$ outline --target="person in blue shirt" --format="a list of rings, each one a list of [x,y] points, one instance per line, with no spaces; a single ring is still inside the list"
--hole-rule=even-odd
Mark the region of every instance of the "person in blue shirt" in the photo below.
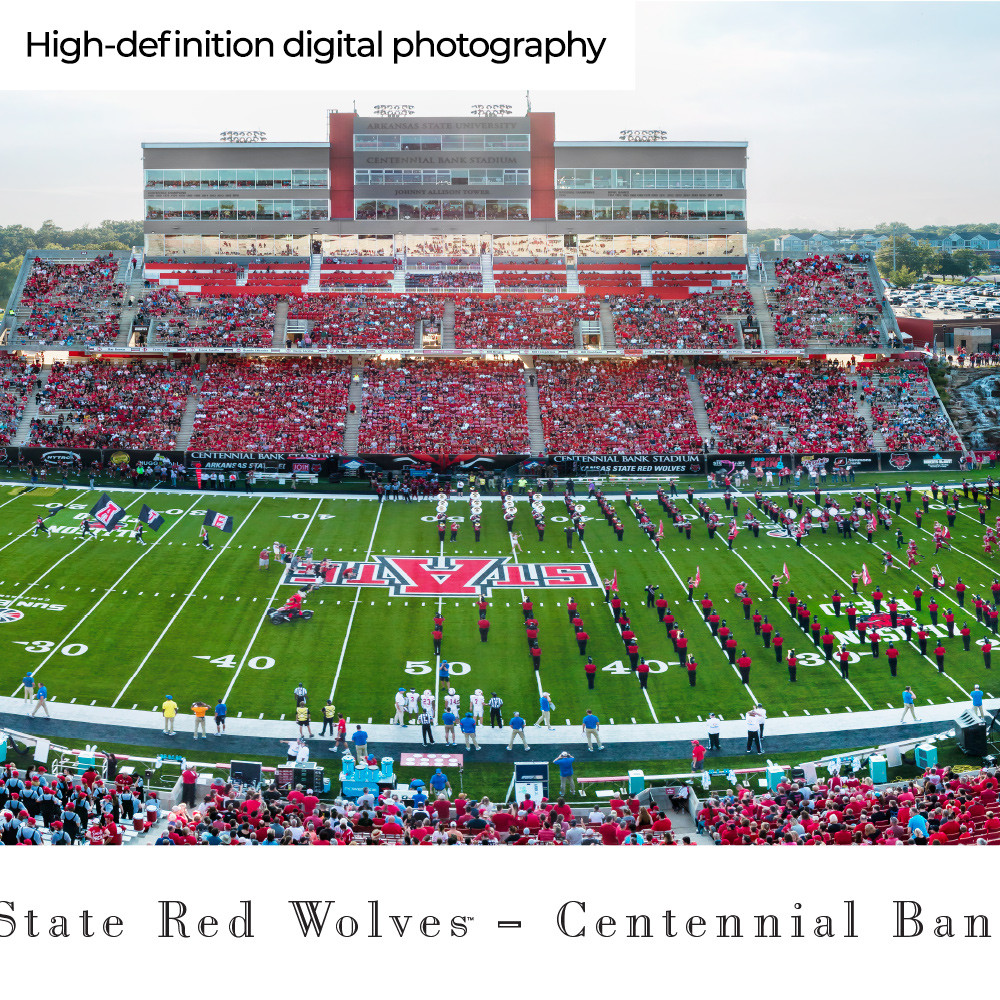
[[[465,748],[469,750],[470,744],[470,740],[472,745],[477,751],[481,749],[476,737],[476,722],[471,712],[467,712],[458,725],[463,734],[465,742]]]
[[[34,680],[32,672],[28,671],[22,681],[24,693],[24,702],[26,706],[33,700],[34,692]]]
[[[221,697],[214,709],[215,721],[217,729],[216,735],[220,736],[225,732],[227,707]]]
[[[539,702],[541,715],[534,725],[537,727],[544,725],[551,730],[555,728],[550,723],[550,712],[555,707],[548,692],[543,692],[540,697]]]
[[[450,663],[446,660],[442,659],[439,669],[439,675],[440,685],[443,690],[447,690],[450,680]]]
[[[531,750],[526,742],[525,725],[525,721],[516,710],[508,721],[511,728],[511,734],[508,743],[507,749],[512,750],[515,737],[520,737],[525,750]]]
[[[412,799],[413,807],[415,810],[424,805],[428,801],[428,796],[422,790],[418,790],[413,793]]]
[[[32,716],[36,715],[39,709],[43,710],[46,717],[50,717],[47,705],[47,689],[44,683],[39,686],[35,697],[36,699],[35,706],[31,713]]]
[[[358,763],[360,763],[365,759],[367,748],[368,733],[362,729],[361,724],[357,724],[356,729],[351,738],[355,748]]]
[[[599,751],[605,749],[600,737],[600,720],[589,708],[582,721],[582,730],[587,739],[588,750],[593,752],[593,740],[597,742]]]
[[[918,829],[922,832],[923,836],[926,837],[928,833],[926,821],[924,817],[918,812],[912,811],[909,818],[907,826],[911,832]]]
[[[457,720],[456,715],[449,710],[443,712],[442,721],[444,728],[445,739],[444,741],[445,745],[456,745],[456,738],[455,727]]]
[[[446,774],[441,769],[437,769],[431,776],[430,781],[430,786],[435,793],[446,792],[450,795],[451,791],[450,783]],[[414,805],[416,805],[416,795],[414,798]]]
[[[559,768],[560,778],[560,796],[565,795],[568,783],[572,792],[576,792],[576,780],[574,776],[573,764],[575,759],[568,751],[564,751],[552,762]]]
[[[907,685],[902,693],[902,698],[904,707],[900,722],[905,721],[908,713],[911,717],[912,721],[917,722],[921,721],[915,714],[915,696],[911,686]]]
[[[984,718],[983,703],[983,692],[977,683],[970,693],[974,713],[978,715],[981,719]]]

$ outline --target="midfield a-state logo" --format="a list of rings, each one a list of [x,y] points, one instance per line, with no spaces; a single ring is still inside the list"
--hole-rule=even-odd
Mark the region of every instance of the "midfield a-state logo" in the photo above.
[[[313,564],[302,562],[286,572],[282,583],[301,587],[318,582],[325,586],[384,587],[395,596],[466,597],[489,596],[493,589],[527,591],[549,588],[595,588],[601,585],[596,569],[589,563],[541,564],[525,564],[509,563],[510,557],[382,556],[374,556],[372,562],[337,561],[330,564],[322,579],[318,581]]]
[[[895,468],[900,471],[909,467],[911,463],[910,455],[906,453],[892,453],[889,459],[889,463]]]

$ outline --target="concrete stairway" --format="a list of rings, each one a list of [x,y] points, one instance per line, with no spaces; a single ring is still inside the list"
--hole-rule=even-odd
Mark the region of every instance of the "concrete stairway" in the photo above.
[[[575,268],[567,268],[566,273],[566,280],[567,292],[581,292],[583,289],[579,281],[579,271]]]
[[[694,373],[688,369],[686,373],[688,382],[688,387],[698,431],[704,441],[708,442],[713,437],[710,427],[705,402],[697,378]]]
[[[615,350],[617,347],[614,325],[614,320],[610,305],[606,302],[602,302],[600,308],[600,318],[602,330],[602,348],[605,350]]]
[[[144,287],[144,281],[141,267],[133,272],[132,278],[125,291],[124,302],[120,315],[119,333],[114,345],[118,348],[124,348],[129,346],[132,324],[139,311],[145,292]],[[127,304],[132,300],[132,305]]]
[[[286,334],[286,326],[289,309],[289,305],[287,299],[281,297],[276,304],[275,313],[274,330],[272,340],[272,347],[283,349],[285,346]]]
[[[537,383],[533,361],[529,360],[530,367],[525,370],[525,379],[527,410],[526,415],[531,454],[536,456],[540,453],[545,451],[544,437],[540,412],[540,408]]]
[[[496,289],[496,284],[493,269],[493,258],[491,254],[483,254],[480,258],[483,288],[483,292],[490,293],[495,293]]]
[[[766,349],[777,349],[777,344],[775,330],[767,304],[765,289],[767,287],[755,282],[750,282],[748,286],[754,305],[754,311],[760,325],[762,345]]]
[[[874,424],[871,411],[870,403],[866,396],[862,394],[857,406],[857,414],[865,419],[869,428],[873,428]],[[879,430],[873,429],[874,449],[881,451],[887,450],[887,446],[883,435]]]
[[[447,298],[444,304],[444,312],[441,329],[441,345],[442,349],[455,350],[455,301],[451,298]]]
[[[353,414],[348,411],[345,417],[344,442],[344,454],[349,455],[356,455],[358,450],[359,433],[362,411],[364,356],[352,356],[351,379],[348,402],[354,404],[356,410]]]
[[[30,391],[26,399],[26,404],[16,433],[11,439],[11,445],[20,447],[27,446],[30,438],[31,420],[38,416],[38,406],[35,401],[35,396],[46,387],[51,369],[51,363],[43,366],[40,375],[42,386]]]
[[[305,287],[305,292],[316,292],[320,291],[320,274],[323,257],[321,254],[312,254],[310,257],[310,265],[308,281]]]
[[[185,450],[189,443],[194,426],[194,421],[200,403],[203,378],[197,377],[192,384],[192,388],[187,400],[181,422],[181,426],[176,438],[176,449]]]

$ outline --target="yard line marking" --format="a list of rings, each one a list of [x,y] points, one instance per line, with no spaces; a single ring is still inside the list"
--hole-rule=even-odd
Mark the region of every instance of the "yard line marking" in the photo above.
[[[33,525],[17,536],[16,536],[9,542],[0,547],[0,552],[1,552],[11,545],[18,541],[30,532],[34,530],[35,525]],[[1,507],[25,495],[23,493],[0,505]]]
[[[261,615],[250,641],[245,650],[226,690],[222,700],[227,700],[248,658],[253,645],[267,617],[267,613]],[[304,542],[305,537],[315,518],[324,500],[320,499],[317,504],[312,515],[307,522],[297,543],[292,551],[297,552]],[[283,583],[283,573],[279,573],[278,581],[269,601],[269,607],[274,604],[279,590]]]
[[[112,585],[70,630],[53,648],[33,670],[33,674],[37,674],[44,665],[65,645],[67,641],[77,630],[126,577],[133,568],[154,549],[156,545],[148,545]],[[183,515],[179,516],[164,532],[166,534],[182,521],[187,512]],[[145,491],[127,506],[130,506],[147,496],[149,491]],[[16,696],[24,685],[19,685],[11,696]],[[194,501],[188,511],[194,508],[198,500]],[[92,588],[92,594],[96,588]]]
[[[332,701],[341,671],[350,635],[354,617],[362,589],[359,585],[356,589],[356,595],[352,606],[338,663],[329,696]],[[376,516],[371,536],[365,558],[365,562],[369,562],[383,506],[379,504],[377,508]]]
[[[264,498],[260,497],[240,524],[236,528],[231,537],[219,550],[205,569],[194,586],[191,593],[187,594],[181,603],[133,673],[117,696],[111,707],[115,707],[133,681],[158,647],[160,643],[178,616],[221,555],[226,551],[236,536],[248,522],[257,508]],[[189,510],[194,508],[196,501]],[[180,517],[175,523],[180,523]]]

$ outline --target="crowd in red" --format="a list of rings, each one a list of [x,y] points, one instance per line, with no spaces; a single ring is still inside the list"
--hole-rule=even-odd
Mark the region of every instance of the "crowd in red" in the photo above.
[[[779,347],[802,347],[813,339],[837,346],[876,345],[880,342],[876,323],[884,304],[878,297],[866,272],[850,267],[844,257],[816,256],[800,259],[783,259],[775,262],[775,275],[779,285],[770,292],[769,306]]]
[[[69,264],[35,257],[18,305],[31,308],[31,314],[18,328],[17,333],[22,341],[64,347],[81,347],[88,343],[107,345],[118,337],[124,286],[113,281],[119,266],[111,253],[82,264]]]
[[[412,294],[313,294],[288,297],[288,318],[311,320],[308,337],[301,342],[301,346],[377,348],[414,348],[420,322],[439,324],[444,312],[445,302],[443,297]]]
[[[481,272],[477,271],[453,272],[452,271],[423,273],[417,272],[406,272],[405,283],[407,289],[426,288],[481,288],[483,281]]]
[[[698,826],[719,845],[800,845],[815,846],[955,844],[967,845],[1000,843],[1000,809],[998,805],[998,782],[993,768],[956,773],[950,768],[935,768],[916,781],[878,790],[869,779],[832,775],[810,785],[803,781],[782,780],[775,791],[756,794],[749,788],[708,799],[697,815]]]
[[[393,271],[385,270],[370,272],[345,271],[320,272],[320,288],[368,286],[389,286],[393,278]]]
[[[499,288],[520,288],[524,287],[565,289],[567,282],[565,272],[533,272],[502,270],[494,270],[495,285]]]
[[[34,446],[89,448],[122,447],[150,449],[173,449],[192,384],[194,369],[189,366],[176,366],[166,363],[136,363],[116,364],[103,360],[91,360],[81,363],[57,363],[52,366],[39,412],[64,411],[51,418],[41,417],[32,420],[29,445]]]
[[[365,365],[363,407],[359,439],[359,452],[390,454],[418,452],[443,453],[520,453],[528,451],[527,408],[523,368],[521,363],[467,359],[429,361],[411,358],[393,362],[370,362]]]
[[[685,374],[680,366],[661,360],[581,362],[568,361],[550,362],[537,358],[535,363],[543,431],[547,450],[552,453],[624,453],[637,452],[662,453],[698,451],[701,444]]]
[[[834,363],[820,363],[811,365],[773,364],[700,367],[695,368],[713,438],[709,442],[710,450],[728,452],[761,451],[775,453],[790,450],[836,452],[867,451],[871,445],[871,436],[865,420],[857,414],[856,386],[848,372]]]
[[[657,348],[681,350],[694,347],[719,348],[739,346],[739,338],[732,318],[742,315],[749,318],[753,309],[751,297],[744,285],[695,295],[681,300],[664,299],[651,295],[627,295],[613,297],[609,299],[614,317],[616,341],[623,348]]]
[[[222,357],[210,360],[206,368],[189,445],[191,449],[238,451],[271,451],[285,453],[340,453],[343,445],[344,424],[350,383],[350,360],[305,358],[286,361]]]
[[[963,450],[960,438],[955,434],[928,377],[904,372],[872,377],[862,390],[870,401],[873,424],[881,432],[887,448],[894,450]]]
[[[473,348],[496,347],[508,350],[567,348],[573,347],[576,326],[579,321],[597,321],[600,316],[600,303],[595,299],[583,296],[559,297],[551,294],[530,299],[517,296],[483,296],[460,297],[455,304],[455,344],[457,348]]]
[[[8,445],[15,436],[30,392],[34,387],[42,367],[37,364],[30,364],[18,356],[4,353],[0,355],[0,445]]]
[[[274,295],[238,296],[222,295],[211,297],[187,294],[170,287],[159,287],[147,293],[141,304],[137,325],[147,319],[149,323],[149,342],[158,346],[187,347],[209,346],[220,347],[270,347],[273,341],[276,301]]]

